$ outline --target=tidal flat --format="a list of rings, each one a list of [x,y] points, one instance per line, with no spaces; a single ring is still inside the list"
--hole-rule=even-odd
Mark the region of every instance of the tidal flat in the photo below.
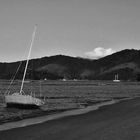
[[[6,108],[6,105],[4,101],[4,94],[5,94],[10,91],[10,95],[14,92],[18,92],[20,89],[21,81],[16,79],[9,89],[10,81],[8,80],[0,80],[0,124],[11,121],[21,120],[25,118],[29,118],[39,116],[50,114],[54,114],[55,113],[73,109],[78,109],[93,105],[99,103],[112,100],[117,100],[125,98],[131,98],[140,96],[140,83],[138,82],[122,81],[123,82],[103,81],[99,81],[77,80],[78,81],[70,80],[65,81],[59,80],[41,80],[33,81],[29,80],[25,82],[23,91],[28,94],[31,92],[37,97],[40,98],[45,99],[45,105],[44,105],[39,109],[30,109],[30,110],[11,108]]]

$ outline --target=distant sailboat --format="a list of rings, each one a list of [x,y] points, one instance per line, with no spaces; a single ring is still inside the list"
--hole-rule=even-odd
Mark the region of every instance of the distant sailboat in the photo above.
[[[34,96],[33,97],[31,92],[31,94],[25,94],[23,90],[23,85],[24,87],[26,73],[27,69],[30,56],[32,47],[33,45],[34,40],[37,27],[38,26],[35,26],[32,36],[31,44],[30,46],[29,53],[27,59],[25,68],[22,81],[21,87],[19,92],[17,92],[10,94],[5,95],[5,102],[8,108],[9,107],[24,108],[37,108],[43,105],[44,103],[44,101],[43,100],[38,98]]]
[[[118,74],[115,74],[115,80],[114,78],[113,82],[120,82],[120,80],[118,78]]]

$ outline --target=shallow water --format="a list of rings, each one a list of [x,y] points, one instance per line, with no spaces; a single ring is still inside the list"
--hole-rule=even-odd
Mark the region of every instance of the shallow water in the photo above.
[[[9,85],[10,81],[2,80],[0,82],[0,123],[6,122],[9,121],[17,120],[29,117],[44,115],[60,111],[67,110],[75,108],[82,108],[103,101],[107,101],[109,100],[122,98],[139,96],[140,94],[140,83],[136,82],[125,82],[115,83],[111,81],[53,81],[55,80],[49,81],[32,81],[25,83],[24,88],[24,92],[29,93],[30,91],[34,92],[37,97],[45,97],[45,105],[40,108],[42,109],[30,110],[24,110],[12,108],[6,108],[5,105],[4,100],[4,96],[3,96],[7,89]],[[21,83],[21,81],[15,81],[11,87],[10,86],[10,91],[11,93],[17,91],[19,91]]]

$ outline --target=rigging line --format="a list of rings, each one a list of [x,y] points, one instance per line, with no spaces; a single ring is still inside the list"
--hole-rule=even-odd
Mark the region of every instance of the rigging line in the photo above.
[[[8,92],[8,91],[13,83],[18,72],[20,67],[21,67],[22,61],[20,61],[20,63],[16,71],[16,72],[11,79],[10,85],[8,87],[5,93],[3,94],[7,94]]]
[[[21,61],[20,62],[20,63],[16,71],[15,75],[13,74],[12,78],[9,80],[11,81],[7,89],[4,94],[4,95],[8,93],[8,91],[13,83],[18,72],[20,67],[22,66],[20,65],[24,62],[24,58],[26,55],[27,47],[26,49],[23,56],[23,60]]]

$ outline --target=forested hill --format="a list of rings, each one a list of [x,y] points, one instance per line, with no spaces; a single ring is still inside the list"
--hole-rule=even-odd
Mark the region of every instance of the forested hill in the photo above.
[[[135,49],[130,50],[126,49],[108,56],[101,58],[97,60],[93,60],[75,57],[60,55],[53,56],[40,58],[38,59],[33,59],[29,61],[29,64],[26,77],[28,79],[64,79],[62,78],[69,79],[74,79],[105,80],[110,80],[114,79],[114,75],[117,74],[119,75],[119,79],[124,80],[140,80],[140,50],[133,50]],[[21,65],[16,76],[16,79],[21,79],[23,75],[23,73],[25,66],[25,61],[21,61],[23,62],[4,63],[0,63],[0,79],[11,79],[16,72],[20,64],[22,64]]]

